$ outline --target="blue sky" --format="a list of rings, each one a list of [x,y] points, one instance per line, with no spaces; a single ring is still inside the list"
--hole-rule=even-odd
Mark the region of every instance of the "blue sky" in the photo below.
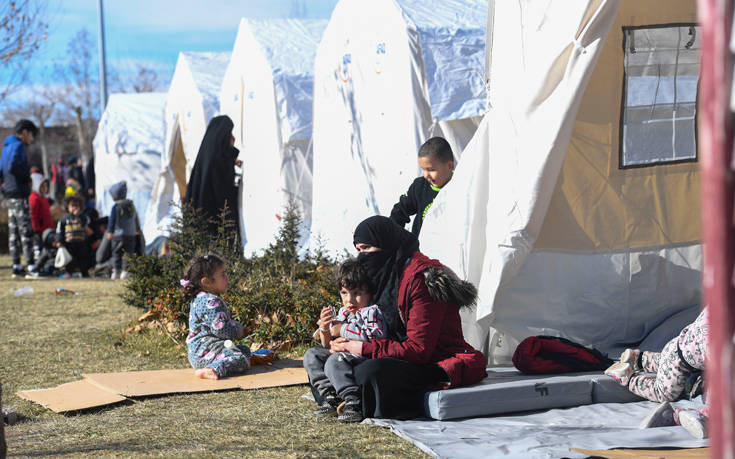
[[[178,53],[182,51],[231,51],[240,18],[299,17],[328,18],[338,0],[104,0],[104,6],[107,64],[123,77],[136,73],[140,64],[157,72],[161,90],[165,90],[174,70]],[[49,79],[48,73],[44,71],[65,60],[68,42],[79,30],[86,28],[94,40],[97,41],[97,0],[48,0],[48,39],[42,46],[40,51],[29,64],[31,72],[31,83],[36,84],[42,79]]]

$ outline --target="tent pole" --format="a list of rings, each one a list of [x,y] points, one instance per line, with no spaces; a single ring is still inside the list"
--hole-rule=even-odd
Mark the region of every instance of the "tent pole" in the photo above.
[[[733,132],[729,107],[732,61],[728,47],[732,20],[732,0],[698,0],[698,10],[702,29],[698,140],[698,147],[701,164],[702,234],[704,257],[703,282],[704,304],[709,306],[709,351],[706,380],[710,413],[709,432],[712,458],[733,458],[735,454],[734,444],[735,432],[735,402],[732,388],[734,352],[733,335],[735,328],[735,292],[733,288],[734,233],[733,222],[733,179],[732,160]]]

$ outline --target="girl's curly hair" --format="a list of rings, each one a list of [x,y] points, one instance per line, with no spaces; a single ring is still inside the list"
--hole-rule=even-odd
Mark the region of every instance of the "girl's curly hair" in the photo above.
[[[217,269],[225,265],[224,260],[218,256],[213,254],[206,254],[197,256],[191,260],[186,270],[181,283],[184,296],[186,297],[187,301],[193,299],[200,291],[204,290],[202,283],[202,278],[206,277],[213,278]]]

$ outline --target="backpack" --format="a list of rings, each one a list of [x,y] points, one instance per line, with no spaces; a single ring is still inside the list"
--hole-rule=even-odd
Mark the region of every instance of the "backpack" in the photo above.
[[[564,338],[547,336],[534,336],[525,339],[518,345],[512,358],[514,366],[523,373],[532,374],[564,373],[569,372],[602,371],[611,365],[614,361],[595,349],[586,347]]]

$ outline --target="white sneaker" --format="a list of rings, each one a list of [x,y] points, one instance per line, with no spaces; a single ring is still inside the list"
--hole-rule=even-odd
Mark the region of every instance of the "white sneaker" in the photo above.
[[[111,279],[119,279],[120,277],[119,273],[115,270],[113,270],[111,275],[110,278]]]
[[[640,357],[640,351],[636,349],[627,349],[621,354],[620,361],[621,362],[630,364],[634,372],[641,369],[639,357]]]
[[[608,367],[604,372],[604,374],[612,377],[616,380],[623,385],[627,385],[630,377],[632,376],[633,372],[632,366],[626,362],[617,362]]]
[[[640,424],[639,429],[653,428],[657,427],[672,426],[676,425],[674,418],[674,411],[672,405],[668,401],[662,403],[646,416]]]
[[[120,274],[120,279],[125,279],[129,278],[129,272],[123,270]]]
[[[678,412],[678,418],[680,425],[686,429],[692,436],[698,439],[702,439],[707,438],[706,417],[697,411],[695,410],[683,410]]]

